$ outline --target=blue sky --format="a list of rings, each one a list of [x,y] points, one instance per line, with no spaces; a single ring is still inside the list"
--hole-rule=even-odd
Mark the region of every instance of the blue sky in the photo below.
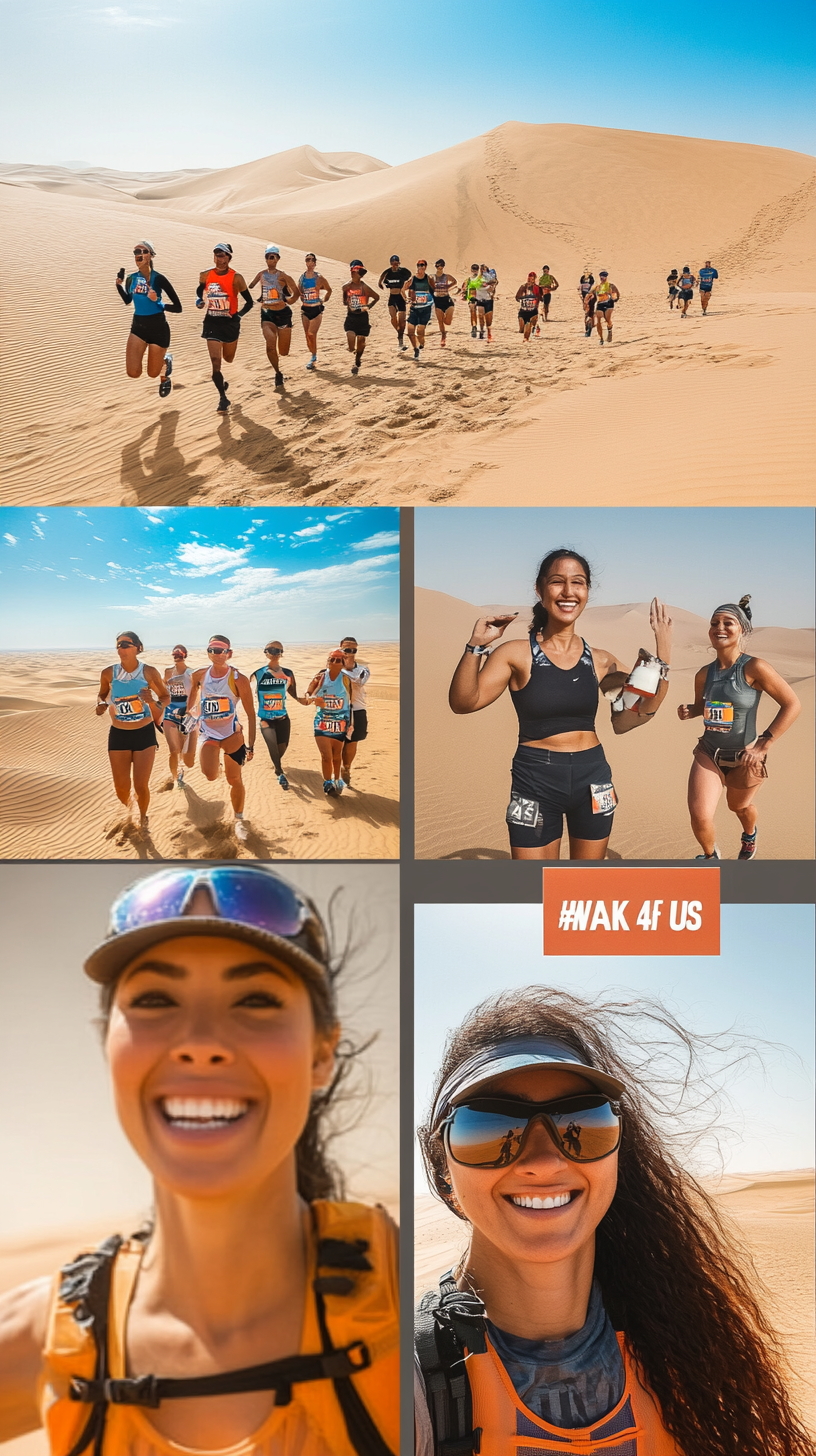
[[[511,0],[499,7],[484,0],[443,4],[424,14],[363,0],[352,11],[338,0],[313,0],[306,10],[270,9],[265,0],[236,0],[226,9],[214,0],[134,0],[109,5],[93,0],[58,6],[49,0],[4,7],[3,161],[34,162],[77,160],[136,170],[229,166],[308,142],[323,150],[360,150],[394,164],[441,149],[507,121],[560,122],[718,138],[809,151],[815,150],[813,8],[794,0],[772,12],[755,0],[729,0],[687,10],[640,1],[574,4]],[[206,109],[213,85],[218,99],[217,114]]]
[[[51,648],[97,648],[108,644],[122,630],[137,631],[145,644],[203,644],[212,632],[225,632],[236,643],[259,644],[273,635],[290,642],[322,642],[351,632],[363,643],[398,639],[399,515],[396,509],[307,510],[302,508],[191,508],[7,509],[0,511],[0,576],[6,649]]]
[[[567,544],[586,556],[594,573],[590,605],[607,605],[649,600],[656,594],[670,604],[706,616],[723,600],[736,600],[750,592],[755,626],[813,627],[814,623],[814,511],[807,509],[673,509],[554,509],[545,508],[420,510],[415,513],[416,584],[477,604],[521,604],[533,600],[533,584],[540,559],[550,550]]]
[[[661,998],[686,1027],[708,1035],[733,1030],[750,1039],[778,1045],[763,1049],[764,1073],[757,1065],[727,1077],[727,1123],[733,1133],[720,1146],[729,1172],[756,1172],[813,1166],[813,1025],[814,907],[807,905],[724,905],[721,910],[721,957],[620,958],[616,957],[544,957],[542,953],[542,910],[540,905],[420,905],[416,907],[415,972],[415,1079],[417,1120],[426,1113],[433,1078],[447,1033],[480,1001],[501,989],[544,983],[592,996],[613,988]],[[417,1172],[417,1192],[425,1191],[421,1173]],[[712,1171],[716,1161],[711,1155],[706,1166]]]

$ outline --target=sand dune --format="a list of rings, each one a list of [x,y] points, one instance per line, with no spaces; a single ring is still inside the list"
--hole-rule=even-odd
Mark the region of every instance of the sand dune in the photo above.
[[[510,858],[504,815],[510,792],[510,765],[517,741],[517,719],[507,692],[487,710],[459,717],[448,709],[447,694],[451,675],[475,621],[484,609],[438,592],[416,590],[416,692],[421,708],[416,717],[416,854],[420,858]],[[672,604],[676,640],[668,696],[656,720],[616,739],[603,702],[595,726],[611,765],[619,802],[608,852],[609,859],[690,859],[700,851],[690,829],[686,805],[686,788],[693,747],[701,732],[698,722],[683,723],[676,717],[676,704],[692,700],[694,673],[711,659],[705,620]],[[752,634],[752,651],[767,658],[796,689],[803,711],[792,729],[774,748],[769,760],[769,779],[758,794],[760,859],[812,858],[814,853],[813,785],[814,699],[814,632],[766,626]],[[586,639],[633,663],[638,649],[652,644],[647,603],[587,608],[581,619]],[[724,859],[736,859],[741,830],[722,799],[716,815],[718,842]],[[503,608],[520,614],[505,636],[525,636],[531,608],[526,604]],[[763,697],[757,718],[761,730],[774,717],[776,706]]]
[[[813,351],[812,296],[799,290],[812,273],[812,158],[776,149],[584,127],[507,124],[458,146],[394,168],[354,153],[319,154],[310,146],[213,172],[142,175],[22,166],[4,168],[4,235],[27,303],[3,352],[10,425],[2,444],[7,502],[58,504],[298,503],[316,496],[324,503],[525,503],[571,499],[574,504],[797,504],[811,500],[816,407],[807,377]],[[460,280],[473,258],[489,257],[501,276],[494,341],[474,341],[460,304],[448,349],[441,351],[434,323],[420,365],[398,352],[384,305],[372,314],[372,335],[362,373],[351,378],[337,294],[323,317],[320,372],[307,376],[305,344],[297,317],[285,388],[275,392],[255,312],[248,318],[230,380],[233,409],[227,421],[219,416],[193,290],[214,242],[228,231],[237,267],[253,277],[270,236],[283,245],[283,267],[298,276],[308,247],[335,288],[347,277],[347,259],[362,256],[374,282],[395,248],[405,259],[442,256]],[[122,363],[130,318],[114,293],[113,277],[144,232],[157,243],[157,263],[178,289],[186,311],[173,320],[174,393],[160,403],[155,382],[127,380]],[[584,338],[575,284],[586,260],[610,268],[623,293],[611,348]],[[671,265],[698,264],[711,255],[722,275],[708,317],[681,321],[666,311],[663,281]],[[542,336],[525,347],[517,338],[515,289],[528,270],[547,261],[563,283]],[[83,239],[83,267],[72,278],[71,309],[55,309],[48,279],[54,270],[53,240],[68,233]]]
[[[183,792],[174,787],[167,771],[167,748],[162,735],[152,774],[149,834],[135,830],[113,792],[106,750],[107,718],[92,715],[100,669],[110,660],[106,653],[13,653],[2,658],[6,685],[16,690],[0,700],[3,746],[1,856],[5,858],[136,859],[204,858],[317,859],[394,859],[399,853],[398,756],[398,647],[394,644],[374,644],[363,659],[371,666],[369,737],[359,748],[350,789],[340,801],[324,797],[319,757],[313,736],[311,710],[293,703],[291,744],[284,762],[291,789],[282,792],[260,733],[254,761],[244,770],[250,839],[240,846],[234,838],[228,788],[224,777],[208,783],[197,766],[187,772]],[[325,658],[328,646],[296,644],[286,654],[301,693]],[[252,672],[263,660],[262,650],[236,649],[234,662],[241,671]],[[148,648],[145,660],[163,668],[168,653]]]

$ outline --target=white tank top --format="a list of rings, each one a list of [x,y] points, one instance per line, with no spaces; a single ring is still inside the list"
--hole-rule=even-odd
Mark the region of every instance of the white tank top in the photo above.
[[[238,700],[235,670],[231,667],[226,675],[214,678],[209,667],[201,683],[201,722],[204,738],[223,740],[229,737],[239,728],[236,709]]]

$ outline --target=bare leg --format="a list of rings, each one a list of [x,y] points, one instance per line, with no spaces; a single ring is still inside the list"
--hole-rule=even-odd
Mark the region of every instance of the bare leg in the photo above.
[[[164,346],[159,346],[151,343],[148,347],[147,373],[149,377],[156,378],[163,374],[164,368],[164,363],[167,350]]]
[[[126,347],[126,372],[129,378],[139,378],[142,373],[144,355],[148,348],[147,343],[132,333],[128,335]]]
[[[692,830],[704,854],[710,857],[715,849],[715,836],[714,815],[720,798],[724,780],[720,771],[713,762],[701,753],[695,752],[688,783],[688,804]]]
[[[236,816],[242,814],[245,801],[245,789],[240,765],[225,752],[223,761],[226,779],[230,789],[230,795],[233,811]]]
[[[109,750],[109,755],[115,793],[120,802],[125,806],[129,804],[132,786],[131,779],[131,767],[133,756],[130,750]]]
[[[150,799],[149,784],[150,777],[156,753],[156,747],[150,747],[134,752],[132,756],[133,785],[142,819],[147,816]]]

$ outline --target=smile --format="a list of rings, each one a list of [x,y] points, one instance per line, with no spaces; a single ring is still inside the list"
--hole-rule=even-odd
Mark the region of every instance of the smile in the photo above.
[[[514,1206],[535,1209],[550,1209],[564,1206],[570,1203],[573,1195],[569,1191],[564,1193],[545,1197],[522,1195],[512,1196],[511,1200]]]
[[[240,1121],[249,1111],[249,1102],[227,1098],[213,1099],[209,1098],[167,1097],[160,1100],[160,1110],[165,1121],[175,1128],[206,1130],[225,1127]]]

